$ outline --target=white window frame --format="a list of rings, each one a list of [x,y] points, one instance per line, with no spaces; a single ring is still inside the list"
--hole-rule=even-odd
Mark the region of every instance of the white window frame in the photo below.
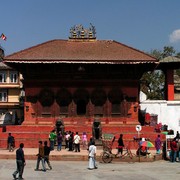
[[[16,72],[10,72],[10,83],[18,83],[18,73]]]
[[[2,76],[2,81],[0,78],[0,83],[6,83],[6,79],[7,77],[6,72],[2,71],[0,71],[0,75]]]
[[[1,90],[0,93],[0,102],[7,102],[7,90]]]

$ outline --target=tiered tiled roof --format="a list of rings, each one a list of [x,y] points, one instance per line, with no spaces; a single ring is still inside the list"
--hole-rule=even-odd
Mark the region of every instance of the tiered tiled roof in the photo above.
[[[129,64],[150,63],[157,63],[157,61],[153,56],[148,55],[143,52],[118,42],[110,40],[56,40],[52,40],[26,49],[15,53],[5,57],[4,60],[5,62],[22,63],[86,63],[109,64]]]

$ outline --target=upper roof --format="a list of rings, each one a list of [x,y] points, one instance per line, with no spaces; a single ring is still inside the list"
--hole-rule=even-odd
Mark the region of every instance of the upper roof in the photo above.
[[[4,58],[4,62],[13,63],[94,63],[101,64],[99,63],[116,64],[127,64],[150,63],[157,63],[158,61],[153,57],[143,52],[123,44],[115,41],[109,40],[56,40],[53,40],[37,45],[9,55]]]

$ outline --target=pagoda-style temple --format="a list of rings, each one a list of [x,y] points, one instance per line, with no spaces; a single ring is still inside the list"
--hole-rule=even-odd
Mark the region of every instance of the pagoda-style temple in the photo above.
[[[81,26],[75,26],[71,28],[69,40],[61,40],[57,39],[46,42],[15,53],[5,57],[4,62],[16,69],[23,75],[23,83],[25,91],[24,114],[24,121],[21,125],[48,126],[53,127],[58,122],[62,123],[63,127],[67,130],[77,131],[81,132],[85,131],[92,135],[98,125],[102,131],[112,133],[117,129],[115,133],[119,133],[120,124],[139,124],[138,119],[138,106],[140,79],[144,72],[153,70],[156,66],[158,62],[156,59],[148,55],[143,52],[113,40],[97,40],[94,26],[91,25],[90,29],[85,29]],[[110,129],[114,123],[114,128]]]

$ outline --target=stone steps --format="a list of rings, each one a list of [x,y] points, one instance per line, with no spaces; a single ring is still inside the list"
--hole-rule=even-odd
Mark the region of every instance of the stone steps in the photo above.
[[[43,141],[48,140],[49,134],[51,130],[55,128],[55,127],[56,126],[47,124],[45,125],[39,125],[35,124],[27,125],[24,124],[20,125],[9,125],[5,127],[7,128],[0,127],[0,147],[6,147],[7,145],[7,140],[8,134],[10,131],[15,138],[16,142],[17,145],[22,142],[24,143],[27,148],[32,148],[37,147],[38,141],[41,140]],[[133,139],[134,137],[138,137],[138,134],[135,128],[135,126],[139,123],[134,124],[130,123],[120,124],[117,122],[112,121],[114,122],[108,123],[102,122],[101,126],[102,128],[102,133],[111,133],[116,136],[116,141],[113,146],[117,148],[117,139],[119,138],[119,134],[124,134],[123,138],[125,142],[125,143],[132,142],[133,146],[135,146]],[[68,122],[64,123],[65,129],[65,131],[69,131],[69,130],[74,132],[78,131],[80,136],[81,136],[83,132],[87,132],[88,138],[89,139],[92,135],[92,122],[85,121],[83,125],[82,121],[82,119],[80,124],[79,125],[75,119],[73,123]],[[153,143],[155,139],[156,138],[158,133],[154,132],[154,127],[148,126],[144,126],[143,125],[142,130],[139,134],[139,137],[143,137],[151,139]],[[103,144],[99,144],[100,147]],[[3,130],[5,129],[6,131]]]

